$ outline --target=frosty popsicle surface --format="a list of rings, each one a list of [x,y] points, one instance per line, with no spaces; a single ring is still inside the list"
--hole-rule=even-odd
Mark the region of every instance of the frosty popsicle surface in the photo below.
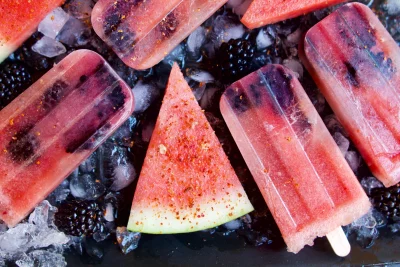
[[[306,245],[311,245],[317,236],[324,236],[341,226],[350,223],[367,212],[370,206],[368,199],[340,151],[299,82],[292,72],[279,65],[267,65],[230,86],[221,97],[220,108],[223,116],[264,198],[278,225],[289,251],[296,253]]]
[[[92,15],[92,23],[95,31],[117,54],[122,59],[126,65],[139,70],[150,68],[158,63],[183,40],[194,30],[223,5],[228,0],[175,0],[165,1],[159,0],[137,1],[128,1],[100,0],[94,7]]]
[[[0,218],[12,227],[23,219],[31,210],[53,190],[116,129],[129,117],[133,110],[133,97],[130,89],[98,54],[87,50],[80,50],[70,54],[0,112]]]
[[[49,12],[62,4],[65,0],[49,0],[31,1],[25,0],[23,1],[5,0],[0,2],[0,15],[2,19],[2,23],[0,25],[0,63],[10,54],[15,50],[33,33],[40,22]]]
[[[357,3],[352,3],[342,7],[309,30],[305,39],[304,48],[306,65],[327,100],[375,176],[383,182],[386,187],[396,184],[400,181],[400,56],[400,49],[396,43],[377,18],[367,6]]]

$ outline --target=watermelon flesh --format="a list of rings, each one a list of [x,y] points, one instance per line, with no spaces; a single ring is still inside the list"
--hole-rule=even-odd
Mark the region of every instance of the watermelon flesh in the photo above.
[[[253,208],[223,149],[177,65],[175,64],[172,70],[158,119],[153,133],[142,169],[133,201],[128,227],[132,231],[156,234],[183,233],[197,231],[214,227],[227,222],[251,212]]]
[[[228,1],[226,0],[171,0],[165,1],[159,0],[131,1],[100,0],[94,8],[92,15],[92,23],[95,31],[116,53],[124,62],[127,65],[135,69],[143,70],[152,67],[158,63],[168,54],[193,31]]]
[[[254,0],[244,15],[241,21],[245,25],[250,29],[258,28],[263,26],[303,15],[313,11],[344,2],[347,0]]]
[[[48,0],[32,1],[10,0],[6,0],[4,1],[0,1],[0,13],[2,21],[0,24],[0,63],[21,45],[34,32],[41,21],[49,12],[62,4],[65,0]]]
[[[387,187],[394,185],[400,181],[400,125],[399,121],[400,107],[400,48],[370,8],[362,4],[354,3],[343,6],[309,30],[306,36],[304,46],[305,62],[311,74],[335,113],[366,162],[374,175]]]
[[[6,222],[9,227],[14,226],[26,216],[41,201],[57,187],[61,182],[129,117],[133,110],[133,98],[130,88],[122,81],[100,55],[87,50],[80,50],[70,54],[0,112],[0,219]]]

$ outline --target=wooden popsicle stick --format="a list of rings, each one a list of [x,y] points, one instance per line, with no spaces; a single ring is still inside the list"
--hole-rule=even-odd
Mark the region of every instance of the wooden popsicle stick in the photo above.
[[[336,254],[341,257],[345,257],[346,256],[350,253],[351,247],[345,234],[342,228],[340,226],[334,230],[326,235],[327,238],[331,245],[331,246]]]

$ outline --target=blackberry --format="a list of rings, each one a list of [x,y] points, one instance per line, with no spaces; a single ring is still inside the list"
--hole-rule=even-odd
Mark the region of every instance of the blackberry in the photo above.
[[[217,52],[216,60],[217,64],[217,75],[221,81],[225,83],[229,82],[233,82],[243,77],[248,74],[252,71],[251,64],[255,53],[255,49],[253,45],[249,40],[241,39],[231,39],[228,43],[223,43]]]
[[[31,76],[24,64],[17,62],[12,63],[4,64],[0,71],[0,109],[4,108],[7,105],[28,87],[31,83]]]
[[[58,209],[58,211],[55,216],[55,223],[58,229],[69,235],[76,236],[85,236],[89,237],[96,233],[101,233],[105,232],[105,224],[104,213],[97,202],[93,201],[84,201],[72,200],[61,205]]]
[[[371,194],[373,201],[374,206],[381,212],[390,220],[400,220],[400,182],[398,184],[389,188],[377,188],[372,190]]]

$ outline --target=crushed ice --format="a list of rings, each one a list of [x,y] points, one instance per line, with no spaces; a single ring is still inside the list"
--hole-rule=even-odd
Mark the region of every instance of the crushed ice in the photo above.
[[[42,33],[46,36],[50,38],[55,39],[55,38],[64,26],[68,20],[69,19],[69,15],[62,8],[58,7],[48,14],[40,23],[38,27],[38,31]]]
[[[62,256],[63,250],[63,245],[67,244],[69,239],[65,234],[57,230],[54,224],[54,213],[58,210],[47,201],[42,201],[31,214],[27,222],[20,223],[16,226],[5,231],[4,226],[0,234],[0,261],[14,261],[19,266],[66,266],[65,258]]]
[[[349,235],[354,235],[358,244],[364,248],[368,248],[372,246],[377,238],[379,237],[379,233],[378,228],[386,225],[386,221],[383,215],[372,208],[367,214],[352,223],[347,227],[347,231]]]
[[[32,46],[32,50],[37,53],[46,57],[51,58],[55,57],[62,54],[66,53],[66,49],[64,45],[57,41],[47,36],[44,36],[39,40]]]

